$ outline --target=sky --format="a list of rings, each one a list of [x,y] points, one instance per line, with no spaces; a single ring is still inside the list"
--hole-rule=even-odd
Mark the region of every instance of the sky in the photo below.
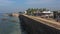
[[[0,0],[0,13],[4,13],[15,12],[24,11],[29,8],[53,8],[54,10],[54,8],[58,10],[59,8],[60,10],[60,0]]]

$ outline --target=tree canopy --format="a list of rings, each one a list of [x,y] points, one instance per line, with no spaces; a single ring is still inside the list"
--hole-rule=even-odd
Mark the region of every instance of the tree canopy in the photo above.
[[[49,9],[43,8],[37,9],[39,8],[29,8],[25,11],[27,11],[27,14],[32,14],[37,11],[41,12],[45,11],[49,11]]]

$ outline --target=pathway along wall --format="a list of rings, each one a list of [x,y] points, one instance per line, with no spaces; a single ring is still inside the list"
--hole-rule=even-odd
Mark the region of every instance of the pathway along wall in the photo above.
[[[55,29],[55,28],[50,27],[47,25],[41,23],[35,20],[29,18],[22,15],[20,15],[19,18],[21,22],[20,25],[21,23],[22,31],[26,31],[27,33],[28,34],[60,34],[60,30]]]

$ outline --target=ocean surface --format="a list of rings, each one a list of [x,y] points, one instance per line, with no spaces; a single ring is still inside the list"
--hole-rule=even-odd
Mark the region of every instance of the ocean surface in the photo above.
[[[5,15],[1,13],[0,16],[0,34],[21,34],[21,30],[20,26],[19,22],[20,24],[19,18],[17,17],[5,16]]]

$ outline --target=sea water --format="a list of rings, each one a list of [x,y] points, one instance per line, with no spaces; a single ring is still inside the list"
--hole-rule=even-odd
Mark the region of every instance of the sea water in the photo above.
[[[1,13],[0,16],[0,34],[21,34],[20,22],[18,17],[5,16]]]

